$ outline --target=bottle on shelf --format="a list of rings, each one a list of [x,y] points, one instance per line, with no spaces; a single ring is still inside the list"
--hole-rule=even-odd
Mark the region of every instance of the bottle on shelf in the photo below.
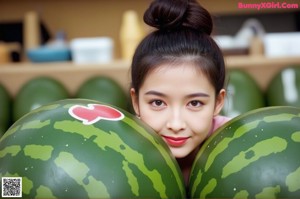
[[[137,12],[133,10],[128,10],[124,12],[120,31],[120,35],[121,52],[121,56],[123,60],[131,61],[132,57],[137,46],[143,37],[144,36],[144,32],[139,20]]]
[[[6,63],[7,63],[11,61],[10,58],[10,53],[8,48],[6,44],[5,43],[5,42],[0,41],[0,65]]]
[[[25,14],[24,19],[23,35],[24,37],[24,49],[27,50],[39,47],[41,42],[40,43],[41,37],[40,39],[40,34],[39,17],[37,12],[33,11],[30,11]]]

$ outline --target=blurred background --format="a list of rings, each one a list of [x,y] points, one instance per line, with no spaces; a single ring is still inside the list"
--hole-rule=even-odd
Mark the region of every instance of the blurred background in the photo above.
[[[77,97],[76,94],[82,85],[95,76],[108,77],[116,83],[127,93],[130,84],[128,71],[133,50],[142,37],[152,30],[142,22],[143,14],[152,0],[0,0],[0,84],[3,91],[1,102],[3,107],[9,106],[13,107],[18,95],[29,81],[42,77],[52,78],[63,86],[67,93],[67,97]],[[300,8],[297,0],[276,1],[268,1],[254,0],[250,1],[236,0],[198,0],[212,14],[215,25],[213,36],[223,51],[228,71],[228,98],[223,114],[234,116],[262,106],[281,105],[287,105],[300,106],[298,95],[300,91],[300,33]],[[0,115],[12,114],[2,108]],[[262,7],[256,10],[256,4]],[[7,129],[7,124],[3,125]]]

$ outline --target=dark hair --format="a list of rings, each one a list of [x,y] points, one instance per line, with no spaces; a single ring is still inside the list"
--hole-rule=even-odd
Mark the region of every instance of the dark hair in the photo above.
[[[224,59],[221,51],[210,35],[212,31],[213,25],[212,18],[208,11],[194,0],[154,0],[144,14],[144,22],[149,25],[157,29],[145,37],[138,46],[133,57],[131,68],[131,72],[132,86],[135,90],[137,94],[147,74],[155,68],[163,64],[172,62],[175,63],[182,63],[187,60],[191,62],[207,75],[208,79],[214,87],[217,95],[224,86],[225,76],[225,68]]]

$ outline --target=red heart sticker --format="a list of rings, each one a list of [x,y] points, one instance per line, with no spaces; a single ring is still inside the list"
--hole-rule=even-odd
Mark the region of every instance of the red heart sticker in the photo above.
[[[87,106],[75,105],[70,108],[68,112],[73,117],[81,121],[82,121],[83,124],[88,125],[93,124],[97,122],[102,119],[105,120],[116,121],[121,120],[124,118],[124,114],[118,110],[112,107],[106,105],[96,104],[88,104]]]

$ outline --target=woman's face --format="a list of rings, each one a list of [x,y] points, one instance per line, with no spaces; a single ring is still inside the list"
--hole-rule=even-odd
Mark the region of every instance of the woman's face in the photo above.
[[[223,105],[224,95],[225,91],[221,91],[216,102],[215,90],[205,75],[201,72],[192,64],[184,64],[173,66],[163,65],[150,72],[147,76],[139,91],[139,95],[137,97],[135,90],[131,88],[131,95],[135,112],[140,116],[141,120],[151,126],[164,140],[168,145],[171,151],[176,158],[182,158],[187,156],[201,144],[208,135],[212,128],[213,117],[219,113]]]

